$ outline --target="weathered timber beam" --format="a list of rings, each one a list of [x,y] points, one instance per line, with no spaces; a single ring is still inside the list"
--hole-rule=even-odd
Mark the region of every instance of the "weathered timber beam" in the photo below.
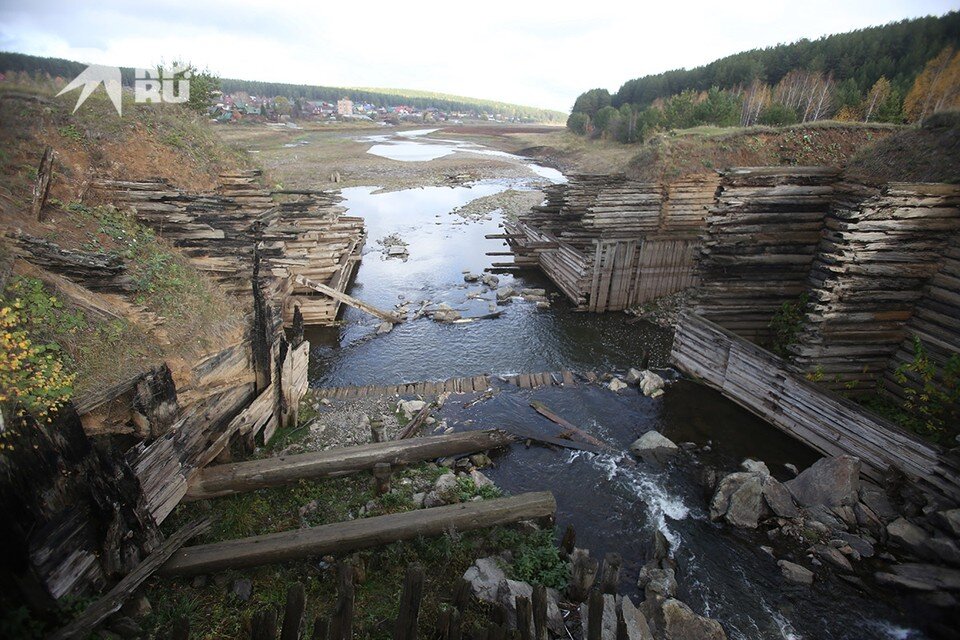
[[[190,486],[184,500],[206,499],[223,496],[310,479],[337,477],[371,469],[378,463],[400,465],[443,457],[456,456],[507,446],[515,439],[510,434],[495,430],[484,430],[395,441],[390,441],[304,454],[278,457],[209,467],[200,472]]]
[[[310,280],[301,275],[295,275],[295,283],[311,288],[336,300],[365,312],[381,319],[387,322],[398,323],[403,319],[397,314],[384,311],[321,283]]]
[[[87,638],[98,625],[109,616],[120,609],[124,601],[134,593],[139,586],[170,558],[172,554],[193,537],[207,530],[213,522],[210,518],[203,518],[189,523],[170,536],[162,545],[115,585],[106,595],[92,604],[66,626],[49,636],[49,640],[67,640],[73,638]]]
[[[522,520],[552,517],[556,510],[556,502],[551,492],[530,492],[511,497],[464,503],[355,520],[326,525],[185,548],[176,553],[160,571],[166,575],[191,575],[277,563],[313,556],[342,553],[424,536],[442,535],[451,529],[462,532],[512,523]]]

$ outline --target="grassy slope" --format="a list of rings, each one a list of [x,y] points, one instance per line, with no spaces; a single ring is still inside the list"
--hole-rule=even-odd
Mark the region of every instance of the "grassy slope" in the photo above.
[[[241,166],[243,159],[220,142],[202,119],[174,107],[148,108],[125,104],[122,119],[99,91],[72,115],[76,95],[54,98],[55,86],[11,86],[7,83],[0,94],[0,234],[19,230],[69,249],[121,255],[136,283],[136,291],[114,303],[99,294],[89,294],[107,308],[116,308],[119,318],[106,319],[79,308],[69,294],[41,284],[26,264],[16,267],[20,274],[0,281],[0,294],[8,305],[20,299],[26,308],[22,315],[34,342],[59,345],[68,368],[78,375],[74,388],[79,393],[115,383],[166,360],[192,360],[201,354],[216,350],[237,337],[242,311],[171,246],[121,211],[80,203],[91,177],[133,178],[162,177],[187,190],[205,190],[215,187],[217,172]],[[36,164],[46,144],[55,150],[54,174],[44,223],[28,214]],[[53,309],[43,301],[50,298],[57,300]]]
[[[431,99],[471,104],[496,110],[541,110],[550,115],[555,122],[565,122],[568,114],[563,112],[535,107],[486,99],[474,98],[452,94],[419,90],[396,88],[351,87],[347,89],[380,93],[403,98],[414,98]]]

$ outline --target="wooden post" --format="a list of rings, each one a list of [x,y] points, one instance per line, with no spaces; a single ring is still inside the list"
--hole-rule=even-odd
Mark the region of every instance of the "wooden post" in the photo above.
[[[311,640],[328,640],[330,623],[329,618],[322,616],[318,616],[315,620]]]
[[[418,631],[418,621],[424,583],[424,572],[422,566],[413,563],[407,568],[398,616],[394,629],[393,640],[416,640]]]
[[[587,640],[601,640],[604,608],[604,594],[597,590],[590,592],[589,601],[588,626],[587,633]]]
[[[507,628],[505,624],[501,624],[495,625],[489,628],[488,640],[506,640],[507,636]]]
[[[453,607],[462,614],[465,611],[472,593],[472,588],[468,580],[460,577],[455,588],[452,603]]]
[[[355,592],[354,587],[354,570],[351,564],[342,561],[337,564],[338,582],[338,600],[335,608],[330,627],[329,640],[351,640],[353,631],[354,601]]]
[[[299,583],[292,586],[288,589],[284,615],[280,637],[280,640],[300,640],[302,627],[304,623],[305,601],[305,589],[303,583]]]
[[[572,602],[578,603],[586,601],[590,590],[593,586],[598,568],[598,560],[590,558],[589,550],[576,548],[571,555],[571,578],[568,588],[568,594]]]
[[[533,599],[532,605],[534,626],[535,640],[548,640],[547,614],[548,609],[547,598],[547,591],[544,585],[539,584],[534,586],[532,595]]]
[[[622,606],[617,606],[616,609],[617,624],[616,635],[616,640],[630,640],[630,637],[626,623]]]
[[[620,578],[620,574],[622,563],[622,557],[616,553],[609,553],[605,555],[601,575],[600,590],[606,594],[616,594]]]
[[[251,623],[251,640],[276,640],[277,634],[277,616],[274,607],[266,607],[256,612],[253,617]]]
[[[561,548],[567,556],[571,555],[575,547],[576,539],[576,533],[572,524],[568,524],[561,542]]]
[[[373,476],[375,480],[376,490],[377,495],[384,495],[390,491],[390,484],[392,469],[391,465],[388,463],[376,463],[373,468]]]
[[[37,176],[33,189],[32,212],[32,216],[42,223],[43,219],[42,210],[45,204],[49,192],[52,175],[53,159],[53,151],[51,147],[47,146],[44,152],[38,167]]]
[[[530,599],[524,596],[516,596],[516,603],[517,625],[521,640],[532,640],[531,629],[533,625],[531,603]]]
[[[462,634],[462,616],[460,611],[453,609],[450,613],[448,628],[447,640],[461,640]]]

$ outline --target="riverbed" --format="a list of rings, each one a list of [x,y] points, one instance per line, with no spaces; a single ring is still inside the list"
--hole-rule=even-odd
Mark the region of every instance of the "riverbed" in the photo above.
[[[620,591],[637,596],[636,579],[656,528],[673,543],[680,597],[698,612],[721,621],[731,638],[923,638],[895,603],[821,571],[813,588],[793,586],[781,576],[775,558],[759,547],[772,544],[765,536],[709,522],[701,474],[706,466],[732,472],[745,456],[764,460],[778,478],[787,479],[787,462],[804,469],[818,455],[716,393],[691,381],[676,379],[660,399],[647,398],[632,388],[616,393],[597,383],[529,391],[498,383],[490,397],[466,407],[468,398],[452,398],[438,416],[454,429],[511,428],[561,431],[529,408],[530,400],[542,401],[580,427],[624,450],[641,434],[654,428],[676,442],[691,442],[697,448],[666,467],[627,464],[626,457],[517,446],[497,458],[489,475],[506,491],[552,490],[559,503],[558,526],[574,525],[578,543],[599,557],[608,551],[622,554],[625,569]],[[344,309],[340,326],[307,331],[311,346],[310,380],[313,386],[382,385],[485,374],[500,375],[557,370],[619,372],[648,360],[653,367],[667,367],[671,333],[648,323],[627,324],[625,314],[580,314],[537,272],[497,272],[492,265],[510,258],[486,255],[507,250],[502,240],[486,238],[502,232],[503,213],[495,198],[508,193],[536,192],[564,177],[547,167],[472,143],[429,137],[431,130],[401,133],[360,136],[370,154],[398,163],[429,163],[467,153],[503,160],[506,175],[457,184],[385,190],[378,184],[348,187],[342,191],[348,212],[365,218],[369,239],[349,294],[382,309],[406,308],[411,319],[379,335],[380,321],[352,308]],[[549,309],[518,295],[498,303],[495,291],[478,282],[466,282],[465,274],[496,273],[499,290],[546,289]],[[446,304],[468,320],[499,311],[498,317],[456,324],[436,322],[426,315],[412,320],[415,310]],[[394,254],[376,241],[402,241],[406,255]],[[808,564],[800,549],[777,549],[776,553]],[[474,201],[491,202],[491,209],[461,213]]]

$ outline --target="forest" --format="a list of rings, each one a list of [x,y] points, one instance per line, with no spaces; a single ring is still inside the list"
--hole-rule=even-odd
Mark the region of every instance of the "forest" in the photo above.
[[[826,119],[873,122],[912,122],[935,112],[960,107],[960,13],[951,12],[943,16],[921,18],[738,53],[693,69],[681,69],[627,80],[614,95],[601,88],[586,91],[577,98],[566,126],[576,133],[630,142],[642,141],[656,131],[708,125],[721,126],[783,125]]]
[[[483,113],[533,122],[562,122],[566,115],[557,111],[487,100],[431,92],[397,89],[354,89],[341,87],[306,85],[221,78],[217,79],[223,92],[230,93],[242,91],[252,95],[265,96],[273,98],[281,96],[291,100],[319,100],[334,102],[346,96],[356,102],[370,103],[378,107],[405,105],[419,109],[434,108],[444,111]],[[84,63],[58,58],[42,57],[10,52],[0,52],[0,73],[26,73],[32,76],[39,74],[68,80],[80,74],[87,67]],[[131,67],[120,67],[123,86],[133,87],[135,78],[135,69]]]

